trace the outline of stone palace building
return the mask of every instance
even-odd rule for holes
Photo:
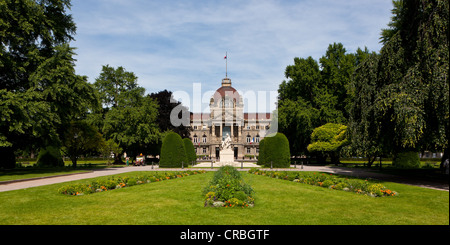
[[[204,159],[207,159],[219,161],[222,142],[228,135],[231,137],[231,146],[234,152],[234,159],[255,159],[259,154],[259,143],[264,137],[270,127],[271,119],[271,113],[244,113],[244,105],[242,96],[231,85],[231,79],[226,77],[222,81],[222,86],[216,90],[209,103],[210,109],[210,113],[191,113],[191,124],[192,130],[190,136],[193,142],[197,155]]]

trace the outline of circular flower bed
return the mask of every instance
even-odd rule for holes
[[[242,207],[242,208],[254,206],[254,198],[253,196],[254,192],[251,186],[244,182],[240,173],[234,167],[228,166],[223,166],[216,172],[213,178],[208,185],[204,190],[205,197],[205,201],[204,206],[207,207]]]

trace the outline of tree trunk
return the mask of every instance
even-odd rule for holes
[[[9,169],[14,169],[15,167],[16,161],[14,152],[14,148],[10,147],[0,147],[0,158],[1,156],[0,163],[0,168]]]
[[[441,159],[440,169],[444,171],[445,171],[444,166],[445,160],[448,159],[449,159],[449,155],[448,148],[445,148],[444,151],[443,155]]]
[[[326,158],[325,156],[321,154],[317,154],[316,156],[317,164],[326,164]]]
[[[376,159],[376,156],[370,157],[372,156],[368,156],[368,168],[371,168],[372,165]]]
[[[114,164],[117,165],[124,164],[124,163],[121,158],[121,154],[114,154]]]
[[[339,163],[340,165],[340,158],[338,153],[336,152],[331,152],[330,155],[331,163],[336,165],[336,167]]]
[[[71,156],[70,158],[72,162],[72,166],[73,168],[77,168],[77,157],[75,156]]]

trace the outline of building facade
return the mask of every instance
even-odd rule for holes
[[[259,143],[264,137],[270,128],[271,118],[271,113],[244,113],[244,105],[242,96],[231,85],[231,79],[225,77],[222,81],[222,86],[218,88],[210,100],[210,113],[191,113],[191,124],[192,130],[190,136],[196,150],[197,155],[202,159],[214,160],[219,161],[222,142],[228,134],[231,138],[231,144],[234,151],[234,159],[255,159],[259,154]]]

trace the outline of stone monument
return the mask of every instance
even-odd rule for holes
[[[225,164],[233,164],[234,162],[234,152],[231,145],[231,138],[227,132],[226,138],[222,141],[222,143],[220,153],[220,163]]]

